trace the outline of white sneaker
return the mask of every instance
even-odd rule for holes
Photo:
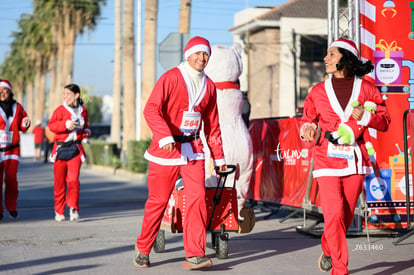
[[[61,222],[65,220],[65,216],[63,215],[61,215],[56,212],[55,213],[55,220],[59,222]]]
[[[73,221],[77,220],[79,219],[79,215],[77,210],[74,208],[70,208],[70,220]]]

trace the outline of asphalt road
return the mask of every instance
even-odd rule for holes
[[[151,253],[150,258],[152,265],[149,269],[137,269],[132,263],[135,240],[139,234],[147,192],[144,175],[134,175],[118,171],[115,175],[113,170],[106,168],[82,168],[81,175],[80,220],[76,222],[65,221],[61,223],[54,221],[53,198],[53,165],[22,158],[18,175],[20,192],[18,202],[19,220],[11,220],[5,211],[5,217],[0,223],[0,274],[7,274],[188,274],[188,272],[201,272],[209,274],[322,274],[317,268],[317,260],[321,252],[319,238],[299,232],[295,229],[303,224],[302,213],[288,217],[291,211],[282,209],[273,215],[267,207],[255,207],[257,219],[256,225],[252,232],[245,234],[229,233],[228,249],[229,255],[227,259],[217,259],[208,235],[208,239],[206,255],[213,259],[214,266],[208,269],[197,271],[188,271],[183,268],[184,254],[182,240],[182,234],[166,232],[166,248],[164,253]],[[348,239],[350,258],[349,267],[351,274],[414,274],[414,235],[396,246],[391,243],[397,238],[389,236],[370,236],[370,243],[365,235]]]

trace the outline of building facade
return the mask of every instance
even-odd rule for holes
[[[251,112],[250,119],[261,118],[294,116],[298,114],[309,87],[323,79],[324,69],[323,58],[326,52],[328,27],[327,22],[327,0],[290,0],[284,4],[273,8],[265,7],[244,10],[235,15],[235,26],[229,30],[234,34],[234,42],[242,44],[244,57],[244,73],[241,77],[241,90],[248,90],[248,97],[251,104]]]

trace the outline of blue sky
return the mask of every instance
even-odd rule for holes
[[[74,76],[73,81],[88,89],[94,95],[110,95],[112,89],[114,30],[114,0],[107,0],[107,4],[103,8],[101,17],[96,28],[92,32],[87,31],[83,35],[78,37],[75,50]],[[200,35],[210,40],[211,44],[221,44],[228,45],[232,44],[232,34],[228,31],[233,25],[233,18],[235,13],[249,7],[264,6],[276,6],[284,3],[289,0],[192,0],[190,36]],[[11,33],[17,30],[17,22],[22,13],[32,13],[32,0],[2,0],[2,17],[0,17],[0,62],[3,62],[12,40]],[[169,33],[178,31],[180,0],[159,0],[157,43],[159,43],[165,39]],[[158,74],[163,73],[163,68],[159,65]],[[143,12],[145,12],[145,0],[142,0]]]

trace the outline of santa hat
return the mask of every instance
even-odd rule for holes
[[[347,50],[352,53],[352,54],[358,58],[359,58],[359,52],[354,42],[350,40],[342,38],[339,39],[334,41],[330,43],[329,48],[332,47],[336,47],[341,48]]]
[[[187,44],[184,49],[184,56],[186,60],[191,54],[201,51],[206,52],[207,52],[209,56],[211,54],[211,50],[209,41],[203,37],[197,36],[189,40]]]
[[[1,80],[0,83],[0,87],[5,87],[11,91],[12,91],[12,87],[11,83],[7,80]]]

